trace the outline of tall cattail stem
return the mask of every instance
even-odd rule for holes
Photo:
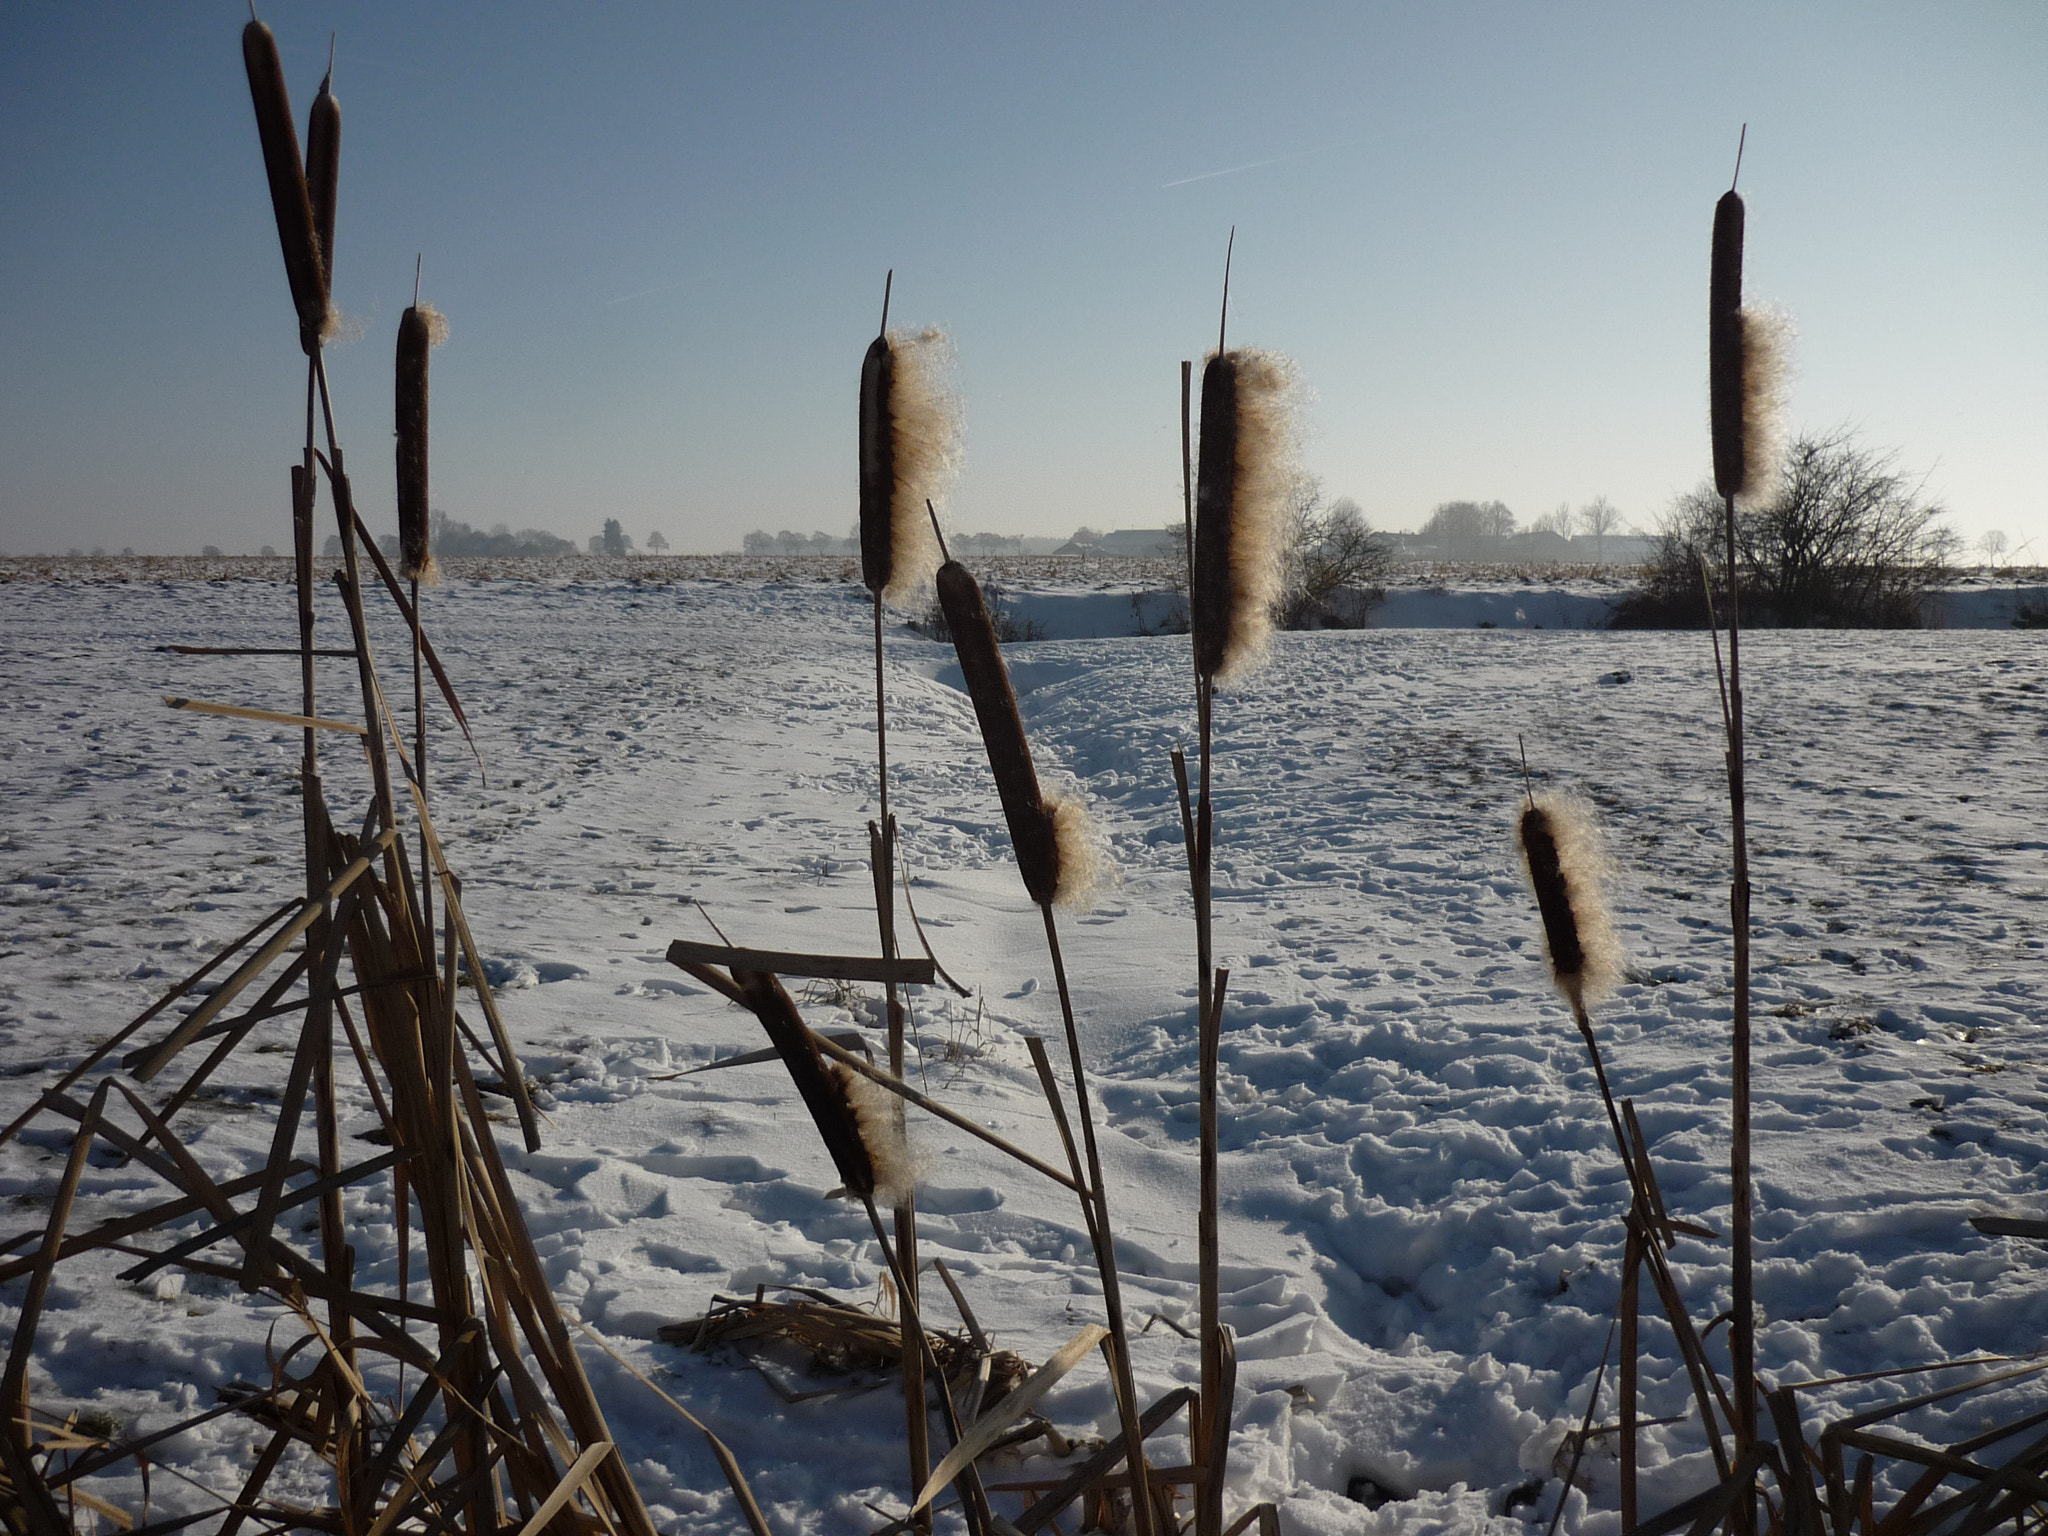
[[[371,769],[380,828],[394,828],[398,825],[378,701],[381,691],[370,655],[367,624],[363,610],[359,560],[355,532],[355,511],[333,416],[330,390],[322,352],[315,348],[311,362],[317,382],[327,448],[327,464],[345,565],[340,580],[351,623],[365,714],[366,747]]]
[[[1734,1429],[1738,1463],[1753,1448],[1756,1439],[1755,1328],[1751,1158],[1750,917],[1751,895],[1747,859],[1744,727],[1740,666],[1739,577],[1737,562],[1735,497],[1725,497],[1728,598],[1728,650],[1727,763],[1733,863],[1730,903],[1733,944],[1733,1024],[1731,1048],[1731,1177],[1732,1323],[1730,1333],[1734,1395]],[[1742,1510],[1753,1528],[1753,1513],[1745,1499]]]
[[[1224,1367],[1220,1315],[1220,1284],[1217,1081],[1220,1049],[1220,1014],[1213,972],[1212,869],[1213,809],[1211,795],[1214,674],[1221,657],[1220,622],[1199,623],[1203,595],[1196,586],[1203,567],[1196,538],[1196,481],[1191,432],[1192,362],[1181,364],[1181,409],[1184,518],[1188,542],[1188,585],[1198,727],[1199,795],[1190,811],[1185,759],[1176,751],[1174,763],[1183,812],[1196,931],[1199,1128],[1198,1301],[1201,1410],[1192,1438],[1195,1460],[1208,1474],[1197,1495],[1196,1536],[1220,1536],[1222,1525],[1222,1473],[1227,1454],[1229,1404],[1221,1402]],[[1210,370],[1205,370],[1205,435],[1209,429]],[[1220,321],[1218,357],[1211,370],[1221,365],[1224,337]],[[1224,313],[1227,318],[1228,253]],[[1231,420],[1231,454],[1236,440]]]
[[[1214,984],[1212,875],[1213,871],[1213,685],[1205,676],[1197,684],[1200,789],[1195,809],[1195,852],[1192,878],[1197,948],[1199,1127],[1198,1295],[1203,1433],[1197,1456],[1208,1473],[1197,1510],[1197,1536],[1218,1536],[1221,1530],[1223,1466],[1227,1458],[1227,1433],[1216,1432],[1227,1419],[1230,1405],[1220,1402],[1223,1371],[1220,1308],[1220,1196],[1218,1162],[1219,1126],[1218,1089],[1221,1011]]]
[[[416,576],[411,581],[411,631],[415,717],[414,775],[422,805],[428,802],[428,766],[424,684],[420,582]],[[430,945],[434,927],[432,894],[433,886],[428,840],[423,837],[420,841],[420,901],[421,919],[426,937]]]
[[[1156,1514],[1146,1493],[1145,1463],[1137,1400],[1105,1185],[1073,1006],[1051,902],[1040,904],[1062,1014],[1087,1165],[1087,1182],[1092,1198],[1092,1220],[1086,1223],[1095,1248],[1113,1354],[1113,1379],[1132,1481],[1135,1536],[1154,1536]]]
[[[1638,1204],[1647,1209],[1628,1137],[1625,1132],[1604,1068],[1604,1062],[1584,1003],[1574,1000],[1572,1005],[1576,1023],[1586,1046],[1621,1161]]]
[[[930,1475],[930,1457],[927,1391],[922,1353],[912,1347],[911,1334],[916,1295],[918,1251],[914,1193],[907,1190],[892,1211],[897,1246],[904,1257],[906,1270],[902,1349],[909,1481],[913,1499]],[[871,827],[870,842],[880,944],[884,958],[893,960],[897,954],[894,906],[894,863],[895,821],[890,812],[883,635],[883,601],[879,587],[873,591],[874,672],[877,728],[879,828]],[[887,1041],[889,1070],[900,1082],[906,1072],[905,1011],[894,981],[886,984]],[[930,1530],[931,1518],[928,1509],[918,1513],[919,1530]],[[890,1111],[901,1117],[900,1101]]]

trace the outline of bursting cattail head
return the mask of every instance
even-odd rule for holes
[[[1719,495],[1751,503],[1769,498],[1776,488],[1782,444],[1782,401],[1789,325],[1780,313],[1743,303],[1744,203],[1732,188],[1719,199],[1715,212],[1710,279],[1710,407],[1715,486]]]
[[[275,218],[292,298],[299,321],[302,348],[310,357],[330,331],[329,308],[308,190],[275,38],[265,24],[252,20],[243,29],[242,46]]]
[[[958,466],[960,429],[952,347],[945,333],[933,327],[918,331],[897,330],[876,338],[863,361],[860,399],[860,525],[864,584],[891,604],[900,604],[929,583],[942,556],[925,504],[942,497]]]
[[[787,991],[773,974],[735,969],[733,976],[746,1006],[754,1012],[785,1065],[825,1145],[845,1189],[856,1196],[872,1197],[878,1189],[877,1170],[863,1131],[862,1116],[848,1088],[852,1075],[825,1061]],[[899,1178],[909,1162],[906,1154],[891,1177]],[[875,1123],[888,1119],[888,1115],[871,1113],[866,1117]]]
[[[322,291],[331,309],[341,124],[340,106],[331,89],[331,67],[328,75],[324,77],[310,113],[306,149],[306,170],[307,186],[318,254],[321,262]]]
[[[900,1205],[913,1196],[921,1175],[921,1163],[906,1134],[900,1098],[839,1062],[828,1062],[827,1069],[847,1103],[871,1171],[874,1197],[883,1205]]]
[[[430,582],[438,578],[431,552],[428,501],[428,351],[446,338],[446,320],[430,306],[415,304],[402,314],[396,348],[395,385],[396,484],[402,575],[411,580]]]
[[[1579,1010],[1609,990],[1621,974],[1618,946],[1604,900],[1605,856],[1590,809],[1581,801],[1560,795],[1544,794],[1527,801],[1517,821],[1516,842],[1539,907],[1553,978],[1560,992]]]
[[[1194,577],[1190,614],[1197,669],[1204,678],[1227,684],[1254,669],[1263,659],[1283,581],[1284,527],[1291,488],[1295,481],[1295,372],[1291,362],[1277,354],[1247,348],[1211,354],[1203,373],[1197,478]]]
[[[941,565],[937,577],[938,594],[975,710],[1027,892],[1035,903],[1073,906],[1084,902],[1100,877],[1102,863],[1078,798],[1045,795],[1041,790],[1016,702],[981,589],[970,572],[956,560]]]

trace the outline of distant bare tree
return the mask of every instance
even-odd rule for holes
[[[1605,563],[1605,539],[1622,531],[1625,525],[1619,509],[1604,496],[1599,496],[1579,509],[1577,515],[1578,527],[1595,541],[1595,562]]]
[[[670,546],[667,540],[658,529],[649,533],[646,543],[647,549],[652,553],[658,555],[665,553]]]
[[[1552,512],[1537,517],[1533,522],[1530,531],[1537,533],[1550,533],[1564,539],[1571,539],[1578,524],[1578,517],[1568,503],[1560,503]]]
[[[1421,530],[1420,539],[1435,546],[1441,556],[1452,559],[1478,559],[1497,554],[1501,543],[1515,531],[1515,515],[1498,500],[1485,503],[1463,501],[1442,503],[1433,511]]]
[[[2008,536],[2001,530],[1991,529],[1982,534],[1976,542],[1976,547],[1985,557],[1987,564],[1995,566],[2009,548]]]

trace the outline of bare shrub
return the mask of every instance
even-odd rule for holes
[[[1953,535],[1941,521],[1945,510],[1924,496],[1924,481],[1899,469],[1895,453],[1861,443],[1847,429],[1799,437],[1786,453],[1775,494],[1737,510],[1736,557],[1740,564],[1742,619],[1747,626],[1918,628],[1927,593],[1949,577]],[[1617,607],[1618,628],[1701,627],[1708,622],[1701,567],[1711,572],[1717,613],[1726,609],[1724,505],[1710,482],[1678,498],[1663,518],[1645,581]]]

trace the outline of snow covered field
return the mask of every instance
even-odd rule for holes
[[[1557,1505],[1556,1446],[1582,1413],[1617,1301],[1625,1190],[1581,1043],[1544,975],[1537,922],[1508,845],[1523,737],[1537,780],[1589,795],[1608,832],[1631,979],[1596,1015],[1617,1093],[1635,1098],[1673,1213],[1726,1229],[1727,863],[1720,730],[1705,636],[1458,628],[1280,636],[1270,669],[1219,707],[1217,950],[1233,973],[1223,1046],[1225,1306],[1241,1359],[1229,1506],[1275,1497],[1290,1532],[1521,1528]],[[763,1282],[874,1296],[879,1258],[777,1064],[668,1076],[761,1045],[759,1026],[663,962],[671,937],[710,938],[699,902],[738,944],[871,951],[865,820],[876,812],[868,611],[857,587],[462,582],[430,593],[426,618],[477,728],[488,787],[445,722],[436,741],[437,813],[507,1017],[552,1120],[540,1154],[507,1150],[559,1296],[729,1441],[778,1531],[866,1532],[903,1506],[900,1411],[886,1393],[785,1405],[755,1372],[653,1341],[654,1329]],[[2048,1326],[2048,1254],[1970,1229],[1971,1213],[2046,1214],[2048,672],[2036,634],[1983,631],[1759,635],[1747,642],[1756,928],[1759,1363],[1777,1381],[2038,1347]],[[154,644],[289,645],[289,592],[270,583],[11,583],[0,589],[0,1117],[298,886],[297,733],[164,709],[163,693],[295,709],[292,660],[175,658]],[[1108,1133],[1104,1146],[1129,1308],[1179,1321],[1194,1307],[1193,928],[1167,753],[1192,730],[1185,638],[1061,640],[1012,649],[1011,664],[1042,770],[1079,784],[1124,873],[1089,916],[1062,922]],[[942,964],[978,995],[918,995],[919,1081],[1041,1154],[1057,1145],[1020,1037],[1059,1032],[1051,976],[950,650],[898,627],[889,634],[893,790],[920,915]],[[121,1285],[113,1259],[56,1289],[32,1388],[39,1405],[95,1405],[143,1428],[206,1405],[221,1382],[266,1377],[265,1336],[283,1314],[210,1283]],[[1072,1199],[926,1120],[920,1227],[1000,1344],[1040,1361],[1099,1309]],[[701,1439],[640,1384],[594,1351],[585,1365],[663,1529],[734,1530],[730,1499]],[[257,1047],[188,1115],[197,1154],[223,1176],[260,1165],[286,1058]],[[260,1431],[230,1416],[160,1449],[170,1469],[232,1491]],[[63,1146],[47,1135],[0,1152],[11,1230],[36,1225]],[[1696,1429],[1652,1430],[1646,1512],[1710,1480]],[[1197,1347],[1161,1323],[1134,1343],[1142,1397],[1196,1378]],[[1046,1406],[1073,1433],[1106,1433],[1115,1415],[1099,1362],[1069,1377]],[[394,1276],[388,1184],[350,1193],[358,1254],[371,1280]],[[1666,1326],[1644,1321],[1646,1413],[1682,1414],[1687,1386]],[[1615,1531],[1612,1437],[1589,1452],[1566,1528]],[[1675,1268],[1702,1323],[1727,1307],[1726,1247],[1686,1242]],[[1950,1440],[2048,1388],[2030,1384],[1915,1423]],[[82,1220],[139,1200],[134,1173],[92,1170]],[[806,1015],[818,1027],[873,1027],[874,1004],[819,992]],[[1369,1512],[1344,1492],[1361,1475],[1406,1497]],[[1907,1395],[1890,1383],[1817,1396],[1817,1408]],[[158,1508],[204,1498],[159,1472]],[[357,804],[336,757],[330,796]]]

